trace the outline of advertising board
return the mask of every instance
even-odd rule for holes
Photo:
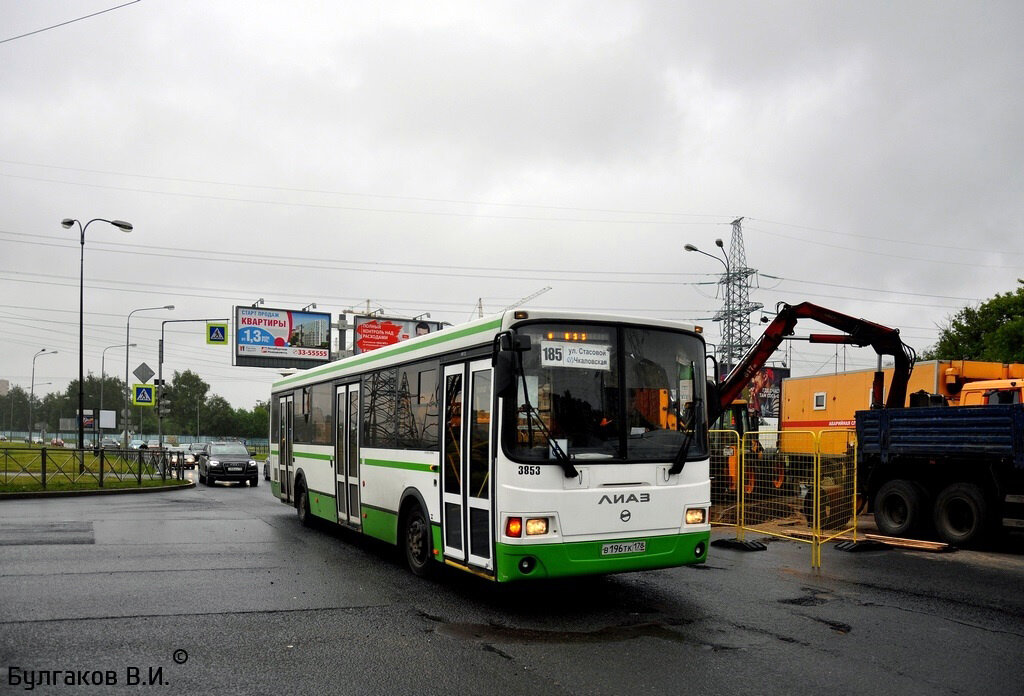
[[[790,376],[790,368],[778,367],[762,367],[752,378],[749,389],[749,398],[748,407],[751,412],[757,414],[763,419],[778,419],[780,414],[781,394],[781,382]]]
[[[241,366],[270,367],[292,367],[307,368],[326,363],[330,360],[331,335],[330,330],[330,314],[325,313],[266,308],[268,307],[235,307],[234,364]]]
[[[418,320],[372,316],[362,316],[356,315],[354,319],[354,331],[353,350],[355,354],[364,353],[379,348],[395,344],[416,336],[435,332],[441,329],[441,323]]]

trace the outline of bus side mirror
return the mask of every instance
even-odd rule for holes
[[[516,353],[521,354],[531,349],[531,340],[529,336],[513,334],[510,330],[496,334],[492,347],[492,366],[494,370],[494,388],[497,396],[502,396],[515,386],[516,375]]]
[[[510,331],[504,331],[495,336],[492,346],[492,366],[498,365],[499,355],[513,353],[523,353],[531,350],[532,344],[530,336],[524,335],[517,335]]]
[[[721,414],[720,396],[719,385],[712,379],[707,379],[706,386],[706,400],[709,425],[713,425]]]

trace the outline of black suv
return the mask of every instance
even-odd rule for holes
[[[244,445],[238,442],[211,442],[204,444],[202,448],[195,452],[199,481],[209,486],[219,480],[243,482],[247,480],[252,488],[258,485],[259,477],[257,464]]]

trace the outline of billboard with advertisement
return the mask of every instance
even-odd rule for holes
[[[234,364],[239,366],[308,368],[329,362],[331,345],[330,314],[326,313],[267,308],[261,307],[235,307]]]
[[[355,354],[363,353],[383,347],[395,344],[416,336],[439,331],[442,327],[441,322],[435,322],[398,318],[391,318],[376,316],[362,316],[356,315],[354,319],[354,327],[353,350]]]
[[[755,373],[750,382],[748,408],[751,413],[759,415],[763,419],[779,419],[781,399],[781,382],[790,376],[790,369],[785,367],[763,367]]]

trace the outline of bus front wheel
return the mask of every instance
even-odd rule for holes
[[[430,525],[425,514],[419,504],[414,504],[407,512],[404,518],[403,531],[403,543],[407,565],[413,574],[419,577],[429,577],[433,570],[432,546]]]

